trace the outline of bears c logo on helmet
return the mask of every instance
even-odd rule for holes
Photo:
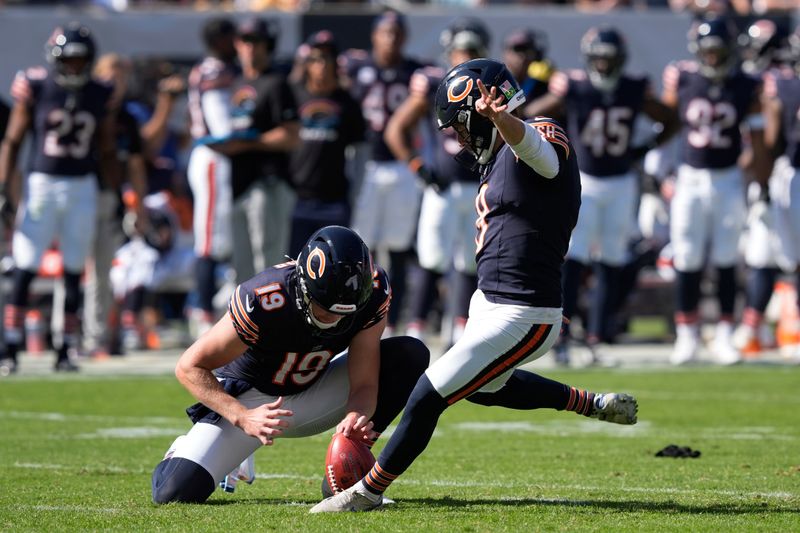
[[[325,253],[319,248],[315,248],[308,256],[306,266],[306,270],[310,279],[316,280],[319,276],[321,279],[324,274],[326,263]],[[318,258],[318,267],[316,273],[313,267],[313,262],[314,258]]]
[[[458,102],[466,98],[473,88],[474,82],[470,76],[463,75],[453,80],[449,85],[447,93],[448,102]],[[463,89],[457,94],[454,92],[463,85]]]

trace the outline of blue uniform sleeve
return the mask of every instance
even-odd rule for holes
[[[392,293],[387,274],[382,268],[377,267],[373,275],[373,292],[369,306],[369,318],[361,329],[367,329],[372,327],[381,321],[388,313],[391,301]]]
[[[249,346],[256,346],[259,336],[259,329],[256,315],[260,306],[256,305],[256,300],[252,290],[247,287],[248,281],[238,286],[237,286],[230,300],[228,310],[231,320],[240,339]]]

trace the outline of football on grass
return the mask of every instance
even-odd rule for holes
[[[323,483],[323,493],[326,492],[326,483],[331,494],[336,494],[352,486],[369,472],[376,460],[371,451],[364,443],[346,437],[341,433],[334,434],[327,451],[325,463],[325,479]]]

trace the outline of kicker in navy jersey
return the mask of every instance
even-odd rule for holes
[[[571,232],[577,221],[581,189],[576,155],[563,129],[551,119],[540,117],[526,122],[554,147],[559,159],[559,172],[555,179],[544,178],[517,157],[507,144],[501,148],[487,173],[481,181],[476,203],[478,216],[476,244],[479,282],[478,287],[490,302],[561,308],[561,266],[568,249]]]
[[[550,380],[516,367],[540,358],[555,343],[561,323],[559,270],[579,208],[580,186],[575,154],[561,128],[550,119],[538,118],[528,124],[510,114],[525,102],[524,92],[502,62],[478,58],[453,67],[437,90],[436,107],[439,127],[455,129],[464,148],[477,164],[488,167],[478,199],[478,246],[479,288],[472,296],[469,316],[463,336],[425,371],[411,393],[402,418],[371,470],[357,484],[315,505],[310,513],[375,510],[384,505],[383,494],[425,449],[444,410],[462,399],[481,405],[526,410],[544,408],[566,410],[620,424],[636,424],[638,403],[628,394],[596,394]],[[537,268],[545,271],[542,279],[527,274]],[[509,277],[526,271],[518,282]]]

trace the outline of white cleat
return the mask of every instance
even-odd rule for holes
[[[591,416],[600,420],[618,424],[629,425],[637,424],[638,402],[633,396],[622,393],[597,393],[594,398],[594,411]]]
[[[723,365],[732,365],[741,362],[741,352],[733,345],[733,326],[728,322],[720,322],[717,324],[715,336],[712,346],[712,350],[718,362]]]
[[[355,512],[382,510],[385,505],[395,502],[380,495],[373,495],[364,489],[360,489],[360,482],[343,491],[323,500],[310,509],[310,513]]]
[[[758,342],[758,335],[756,329],[750,325],[740,324],[735,330],[731,340],[734,347],[739,350],[744,350]]]
[[[682,365],[696,361],[699,347],[699,333],[696,325],[677,324],[677,335],[674,347],[669,360],[672,365]]]
[[[223,491],[230,493],[234,492],[239,481],[243,481],[251,485],[255,479],[254,455],[252,454],[237,467],[220,482],[220,486]]]

